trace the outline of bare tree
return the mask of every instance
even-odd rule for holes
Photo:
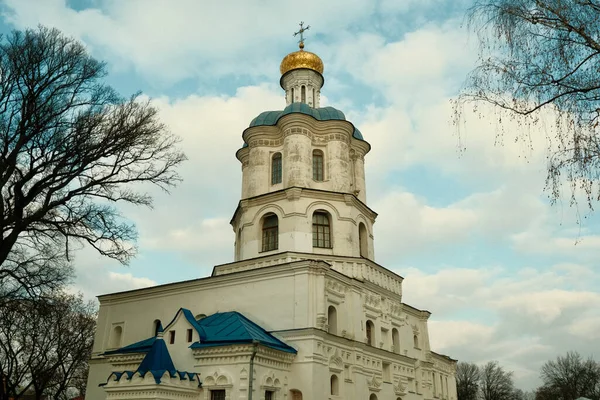
[[[7,287],[24,289],[26,293],[33,294],[47,286],[56,287],[68,280],[68,262],[73,242],[84,243],[94,248],[102,255],[127,263],[135,253],[136,228],[123,217],[115,205],[124,203],[146,206],[152,206],[152,199],[140,184],[149,184],[167,190],[181,179],[174,170],[186,158],[176,147],[177,139],[159,122],[157,110],[137,95],[124,100],[102,81],[106,74],[105,65],[90,57],[83,45],[53,29],[40,27],[36,30],[16,31],[0,41],[0,284]],[[66,275],[57,274],[62,268]]]
[[[79,389],[87,376],[88,360],[91,355],[96,319],[96,312],[93,304],[84,302],[80,295],[72,295],[60,292],[43,299],[14,299],[7,301],[0,309],[0,371],[6,379],[6,387],[10,398],[18,399],[27,393],[34,393],[36,398],[49,397],[56,399],[67,399],[70,392]]]
[[[492,104],[498,112],[499,125],[511,117],[524,127],[539,126],[550,114],[555,121],[554,132],[548,131],[549,147],[546,187],[553,203],[561,197],[560,187],[565,179],[571,186],[571,204],[576,203],[576,194],[580,189],[586,194],[589,207],[600,198],[600,143],[598,126],[600,114],[600,75],[598,71],[600,63],[600,2],[593,0],[478,0],[467,15],[468,24],[478,35],[480,50],[478,66],[472,71],[462,92],[455,103],[455,122],[461,123],[466,103]],[[527,139],[529,131],[522,128],[517,134],[517,139]]]
[[[574,400],[580,397],[584,397],[594,400],[600,400],[600,364],[595,361],[591,358],[584,360],[578,352],[568,352],[564,357],[560,356],[554,361],[548,361],[542,366],[541,373],[541,377],[543,381],[543,386],[539,388],[536,397],[537,399]]]
[[[457,362],[456,375],[457,397],[458,400],[477,400],[479,391],[479,381],[480,379],[479,368],[475,363]]]
[[[499,365],[497,361],[491,361],[480,368],[480,380],[481,400],[512,400],[514,395],[515,390],[512,377],[512,372],[507,372]]]

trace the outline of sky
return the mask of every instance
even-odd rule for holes
[[[432,312],[429,324],[431,348],[461,361],[480,363],[495,360],[514,373],[516,386],[527,391],[540,385],[539,368],[545,362],[572,349],[600,361],[600,216],[569,205],[568,190],[557,204],[551,206],[544,188],[547,155],[545,137],[551,128],[543,124],[526,132],[509,120],[500,126],[492,109],[480,116],[467,112],[459,135],[452,121],[451,99],[455,98],[477,60],[477,38],[462,25],[470,0],[305,0],[301,3],[276,0],[251,1],[143,0],[0,0],[0,33],[42,25],[55,27],[85,43],[91,55],[107,62],[108,82],[125,97],[141,90],[159,108],[162,121],[178,136],[189,160],[179,169],[184,181],[168,195],[156,190],[153,210],[121,206],[121,211],[139,228],[138,256],[126,267],[83,249],[75,255],[77,277],[73,287],[89,296],[208,276],[215,265],[233,261],[234,235],[229,222],[241,195],[241,167],[234,154],[242,144],[241,133],[261,111],[283,109],[285,102],[279,83],[279,64],[285,55],[297,49],[295,33],[301,20],[310,25],[305,49],[319,54],[325,65],[322,103],[343,110],[373,148],[366,158],[367,204],[379,214],[375,226],[375,261],[404,277],[403,302]],[[529,136],[529,141],[516,140],[521,133]]]

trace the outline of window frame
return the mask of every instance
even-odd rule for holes
[[[330,214],[324,211],[314,211],[312,218],[312,238],[313,248],[317,248],[332,249],[333,247],[332,239],[331,234],[331,221]],[[315,218],[317,218],[320,216],[325,217],[327,224],[321,223],[319,221],[315,222]],[[320,234],[324,238],[320,241]],[[322,228],[322,231],[319,229]]]
[[[324,161],[324,152],[319,149],[315,149],[312,153],[312,160],[313,180],[317,182],[322,182],[325,180]]]
[[[278,229],[279,225],[278,223],[279,219],[277,215],[273,213],[269,213],[264,215],[262,219],[261,232],[261,252],[266,252],[271,251],[278,250]],[[273,218],[276,224],[272,226],[265,226],[269,218]]]
[[[210,400],[225,400],[227,397],[227,391],[224,389],[209,389],[210,391]],[[216,397],[217,392],[220,396],[222,393],[222,397]]]
[[[283,168],[282,153],[280,152],[275,152],[271,157],[271,185],[276,185],[282,183]]]

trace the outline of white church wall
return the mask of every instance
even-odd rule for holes
[[[358,202],[347,195],[324,192],[308,191],[298,188],[293,188],[285,191],[254,199],[243,201],[241,207],[233,221],[234,231],[238,232],[239,249],[236,253],[241,260],[248,259],[284,251],[290,251],[358,257],[360,256],[359,225],[362,221],[367,231],[367,251],[366,258],[371,258],[373,254],[373,244],[372,227],[374,214],[364,206],[357,207]],[[322,210],[326,211],[330,219],[331,249],[313,247],[312,220],[313,212]],[[265,252],[262,251],[262,230],[263,216],[272,213],[278,216],[279,243],[277,249]]]
[[[276,126],[258,126],[247,129],[244,133],[244,138],[249,147],[239,150],[237,155],[242,163],[242,199],[251,197],[294,186],[320,189],[353,194],[358,189],[361,200],[366,201],[364,169],[364,156],[369,149],[366,143],[353,138],[354,126],[346,121],[316,121],[313,117],[302,114],[289,114],[280,118]],[[313,150],[322,150],[324,158],[324,181],[314,181],[313,176]],[[271,179],[272,167],[272,156],[279,151],[282,155],[282,184],[273,184]]]

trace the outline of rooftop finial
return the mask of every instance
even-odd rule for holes
[[[299,25],[300,25],[300,29],[299,31],[294,33],[294,36],[300,35],[299,46],[300,49],[302,50],[304,47],[304,33],[305,31],[310,29],[310,25],[308,25],[305,27],[303,26],[304,22],[302,20]]]

